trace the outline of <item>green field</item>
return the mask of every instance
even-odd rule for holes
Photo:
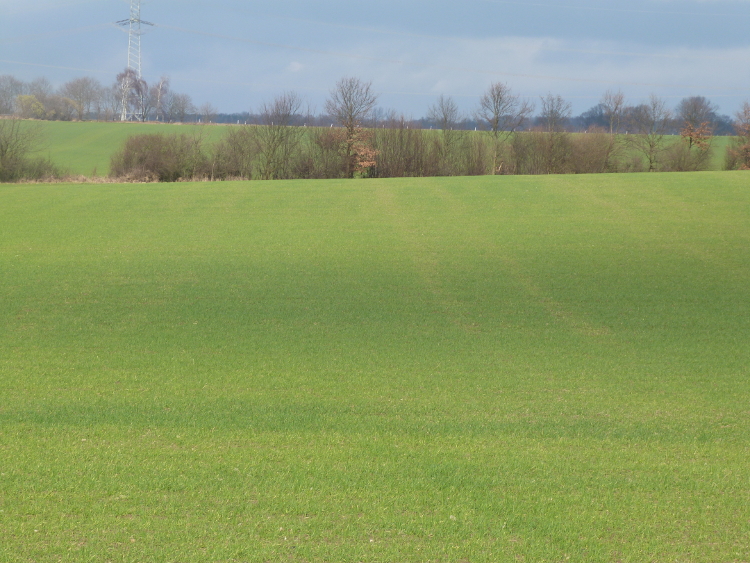
[[[564,562],[746,562],[750,560],[750,180],[747,172],[710,173],[124,185],[0,185],[0,560],[4,562]]]
[[[65,122],[41,121],[28,124],[40,127],[43,139],[41,154],[48,157],[73,175],[94,176],[106,176],[109,172],[111,155],[120,149],[128,137],[135,134],[154,133],[202,135],[209,144],[221,138],[226,133],[226,126],[214,125],[139,123],[101,122]],[[731,137],[716,137],[713,142],[714,150],[711,168],[716,171],[723,168],[726,149]]]
[[[68,122],[40,121],[28,122],[30,126],[40,126],[42,143],[41,154],[75,175],[92,176],[106,176],[109,172],[111,156],[122,147],[126,139],[132,135],[153,133],[203,135],[209,142],[217,140],[226,130],[221,126],[205,126],[193,124],[132,123],[110,122]]]

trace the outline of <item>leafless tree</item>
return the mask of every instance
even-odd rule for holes
[[[213,123],[216,119],[217,111],[215,107],[209,102],[206,102],[199,107],[197,111],[201,117],[202,123],[207,124]]]
[[[377,95],[373,93],[371,82],[364,82],[357,78],[346,77],[341,79],[330,93],[329,97],[325,103],[325,111],[337,120],[348,132],[352,132],[358,127],[362,127],[373,110],[377,101]]]
[[[391,113],[383,116],[383,126],[375,131],[374,145],[378,151],[376,173],[377,177],[418,177],[424,175],[424,163],[426,139],[425,132],[416,124],[392,111]]]
[[[184,123],[190,115],[195,113],[196,109],[189,94],[180,94],[169,92],[163,100],[163,110],[169,122],[175,121]]]
[[[136,73],[133,69],[127,69],[116,76],[116,84],[120,92],[123,108],[126,115],[133,115],[138,121],[145,121],[150,108],[147,83],[143,79],[138,77]]]
[[[632,108],[629,117],[629,126],[633,134],[626,136],[628,145],[645,157],[648,163],[648,170],[653,171],[657,170],[660,156],[665,147],[666,137],[670,129],[672,118],[672,112],[668,109],[664,100],[652,94],[647,103]]]
[[[7,115],[12,114],[17,110],[16,101],[19,96],[25,94],[27,89],[25,84],[11,75],[2,75],[0,78],[0,115],[6,114]]]
[[[570,135],[566,130],[571,113],[571,104],[558,95],[550,94],[541,98],[541,112],[540,116],[544,134],[538,139],[537,150],[542,150],[542,160],[545,164],[545,173],[552,174],[557,174],[569,172],[569,165],[572,158],[572,151],[570,139]]]
[[[521,100],[519,96],[514,94],[506,84],[498,82],[492,84],[480,99],[479,106],[475,114],[475,118],[482,128],[486,130],[491,135],[493,143],[492,164],[493,174],[499,173],[502,165],[499,161],[502,145],[524,122],[533,110],[533,105],[528,101]]]
[[[566,131],[568,121],[571,115],[571,104],[558,95],[554,95],[550,93],[541,98],[541,118],[544,129],[549,133],[558,133]]]
[[[451,96],[445,96],[441,94],[435,103],[428,108],[427,119],[436,125],[438,129],[445,131],[452,130],[457,128],[461,118],[459,110],[457,105]]]
[[[122,108],[122,92],[119,84],[115,83],[109,87],[105,87],[102,92],[100,115],[109,121],[119,119]]]
[[[83,77],[75,79],[64,84],[60,90],[62,96],[71,100],[74,104],[78,120],[83,120],[89,115],[102,96],[103,87],[97,80],[87,77]]]
[[[46,119],[55,119],[60,117],[57,113],[61,105],[58,100],[55,100],[55,93],[52,84],[45,78],[37,78],[28,84],[23,86],[23,93],[15,98],[15,107],[18,114],[25,118]]]
[[[458,106],[452,97],[441,94],[435,103],[428,108],[427,119],[436,125],[441,132],[440,138],[433,138],[433,149],[432,162],[435,175],[453,175],[457,173],[458,166],[457,159],[458,147],[463,137],[463,131],[459,130],[459,125],[462,118]]]
[[[294,155],[300,143],[303,129],[294,125],[299,118],[303,100],[294,92],[286,92],[276,97],[272,102],[263,104],[260,113],[263,125],[257,130],[257,137],[260,147],[260,173],[262,179],[286,178],[290,176],[293,165]]]
[[[27,89],[28,94],[35,96],[42,104],[46,104],[47,100],[54,95],[55,90],[51,83],[45,77],[40,77],[30,82]]]
[[[258,128],[251,126],[234,126],[227,128],[226,132],[213,148],[212,160],[213,166],[213,177],[221,179],[242,179],[249,180],[254,178],[257,165],[259,143],[256,137]]]
[[[708,124],[712,130],[717,117],[718,107],[703,96],[694,96],[682,99],[676,107],[676,117],[682,124],[686,124],[696,129],[700,128],[703,124]]]
[[[686,141],[688,156],[693,152],[704,153],[704,162],[709,160],[715,125],[717,118],[718,107],[703,96],[694,96],[682,99],[676,109],[676,118],[681,127],[681,137]]]
[[[625,101],[624,94],[620,91],[615,92],[608,89],[605,93],[600,103],[603,109],[604,115],[608,122],[610,136],[619,132],[621,122],[625,108]]]
[[[343,148],[344,168],[345,176],[349,178],[353,177],[357,164],[357,148],[361,136],[358,130],[363,126],[373,110],[377,101],[377,96],[372,90],[372,82],[364,82],[357,78],[345,77],[340,80],[332,91],[325,103],[325,109],[328,114],[335,118],[338,123],[345,128],[346,135]]]
[[[149,96],[151,101],[150,103],[156,115],[156,120],[168,121],[165,119],[164,104],[166,99],[170,91],[170,85],[169,78],[165,76],[162,76],[159,81],[150,88]]]
[[[134,101],[134,114],[137,120],[143,122],[147,121],[149,115],[153,109],[152,105],[153,101],[150,95],[150,90],[145,80],[141,78],[136,80],[133,84],[132,89],[132,94]]]

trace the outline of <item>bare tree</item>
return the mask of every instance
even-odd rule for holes
[[[4,75],[0,77],[0,115],[5,114],[13,114],[17,108],[16,101],[19,96],[25,94],[27,89],[25,84],[11,75]]]
[[[64,84],[60,91],[61,95],[71,100],[74,104],[78,120],[84,120],[91,112],[98,102],[102,95],[103,86],[97,80],[87,77],[82,77],[68,82]]]
[[[694,96],[682,99],[676,109],[676,118],[682,125],[681,137],[685,140],[688,154],[693,152],[704,153],[703,161],[707,161],[709,157],[715,124],[718,119],[717,112],[719,108],[703,96]]]
[[[695,96],[682,99],[676,107],[676,118],[683,123],[691,126],[696,129],[700,128],[704,124],[708,124],[712,130],[717,118],[718,107],[703,96]]]
[[[571,115],[571,104],[563,99],[561,96],[550,93],[541,98],[541,118],[544,129],[549,133],[559,133],[565,131]]]
[[[434,139],[434,174],[439,175],[454,175],[457,170],[457,152],[463,133],[458,127],[462,117],[456,103],[451,96],[445,96],[441,94],[435,103],[428,108],[427,119],[436,125],[441,132],[441,139]]]
[[[169,92],[163,100],[162,104],[163,110],[169,122],[175,121],[184,123],[190,115],[195,113],[196,109],[189,94],[178,94]]]
[[[363,125],[373,110],[377,101],[377,96],[372,90],[372,82],[364,82],[357,78],[345,77],[338,82],[325,103],[325,110],[330,115],[346,130],[346,136],[343,147],[344,169],[346,177],[351,178],[355,172],[357,156],[356,150],[361,138],[358,131]]]
[[[213,172],[212,177],[222,179],[242,179],[249,180],[254,178],[259,144],[256,137],[258,128],[249,126],[238,126],[236,127],[228,127],[226,133],[214,146],[212,153]]]
[[[570,135],[566,130],[571,114],[571,104],[558,95],[549,94],[541,98],[541,122],[544,130],[543,134],[538,140],[538,150],[542,151],[542,161],[545,167],[545,173],[552,174],[567,173],[572,151],[570,140]]]
[[[417,177],[424,175],[424,164],[426,137],[425,133],[418,124],[412,122],[403,116],[398,116],[394,110],[384,116],[384,127],[376,129],[374,143],[378,151],[376,173],[378,177]]]
[[[438,129],[445,131],[456,129],[460,121],[461,116],[457,105],[451,96],[445,96],[441,94],[435,103],[428,108],[427,115],[427,119],[436,125]]]
[[[272,102],[263,104],[260,112],[263,126],[257,129],[257,137],[260,147],[260,173],[262,179],[289,178],[293,164],[293,156],[300,142],[303,129],[294,125],[299,118],[303,100],[294,92],[286,92],[276,97]]]
[[[119,119],[122,109],[122,92],[119,84],[115,83],[109,87],[104,87],[102,93],[100,115],[102,115],[107,121]]]
[[[137,76],[136,72],[132,69],[127,69],[116,76],[116,84],[121,96],[121,119],[126,119],[131,116],[140,121],[145,121],[150,107],[148,99],[148,87],[145,81]]]
[[[671,125],[672,113],[667,107],[665,101],[652,94],[647,103],[632,108],[629,117],[629,124],[633,134],[626,137],[629,146],[644,156],[648,163],[648,170],[653,171],[657,170],[660,156],[665,147],[666,137]]]
[[[170,87],[169,78],[166,76],[162,76],[159,81],[150,88],[149,96],[151,101],[150,103],[156,115],[156,120],[168,121],[165,118],[164,103],[170,91]]]
[[[533,106],[530,102],[521,100],[519,96],[515,95],[506,84],[498,82],[492,84],[480,99],[479,106],[475,114],[475,118],[482,128],[489,132],[492,138],[493,146],[492,164],[493,174],[500,173],[502,165],[499,161],[502,145],[524,122],[533,110]]]
[[[206,102],[199,107],[197,111],[201,118],[203,123],[206,124],[212,123],[216,120],[217,110],[210,102]]]
[[[600,104],[602,107],[604,115],[608,122],[610,136],[619,132],[620,126],[625,108],[625,101],[624,94],[620,91],[614,92],[608,89],[605,93]]]
[[[46,101],[54,95],[54,88],[50,82],[45,77],[40,77],[29,83],[27,90],[29,94],[35,96],[41,103],[46,105]]]
[[[150,90],[145,80],[141,78],[135,81],[132,85],[132,95],[134,102],[134,114],[137,120],[143,122],[147,121],[149,115],[153,108],[152,103],[153,101],[150,95]]]

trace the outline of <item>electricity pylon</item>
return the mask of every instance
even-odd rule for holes
[[[128,62],[127,69],[133,72],[139,81],[141,78],[141,43],[140,39],[142,34],[141,25],[153,25],[152,23],[145,21],[140,18],[140,0],[130,0],[130,18],[116,22],[117,24],[128,28],[129,39],[128,44]],[[126,82],[123,86],[121,110],[121,121],[126,121],[128,118],[128,98],[132,84],[130,84],[131,76],[130,71],[126,76]]]

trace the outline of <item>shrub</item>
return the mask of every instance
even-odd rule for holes
[[[706,170],[710,165],[712,153],[710,145],[706,146],[696,146],[690,147],[687,143],[681,142],[675,142],[665,148],[662,158],[660,170],[665,172],[680,171],[695,171]]]
[[[0,182],[11,182],[25,180],[35,180],[54,179],[62,176],[61,170],[48,159],[40,158],[33,158],[31,155],[38,150],[41,142],[41,133],[37,126],[23,122],[19,119],[0,119]]]
[[[250,126],[228,128],[226,136],[213,148],[213,160],[214,166],[213,177],[217,179],[240,179],[249,180],[255,178],[254,169],[257,165],[257,159],[260,149],[255,127]]]
[[[750,102],[745,102],[740,111],[736,114],[735,129],[737,136],[728,147],[725,164],[725,168],[730,169],[735,169],[750,170]]]
[[[572,171],[579,174],[586,173],[601,173],[617,171],[617,163],[616,159],[618,146],[615,137],[602,128],[598,127],[592,127],[585,133],[571,136]]]
[[[182,180],[204,179],[210,177],[210,166],[207,156],[203,153],[201,136],[150,134],[132,136],[126,140],[124,148],[111,157],[110,176],[131,181],[148,181],[171,182]]]

